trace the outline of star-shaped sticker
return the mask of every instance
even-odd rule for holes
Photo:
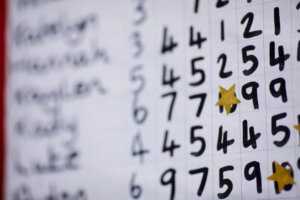
[[[278,162],[274,161],[275,167],[275,173],[268,177],[267,179],[270,180],[276,181],[278,185],[279,192],[280,194],[286,184],[296,184],[294,180],[293,179],[290,174],[291,170],[292,169],[287,169],[280,165]]]
[[[240,101],[234,94],[235,88],[235,84],[233,84],[229,90],[224,89],[223,87],[219,86],[220,88],[221,93],[221,97],[217,103],[215,104],[219,106],[224,106],[226,110],[227,115],[229,115],[231,107],[231,105],[240,103]]]
[[[295,125],[294,128],[299,131],[299,138],[300,139],[300,124],[299,125]],[[299,141],[299,144],[298,144],[300,147],[300,140]]]

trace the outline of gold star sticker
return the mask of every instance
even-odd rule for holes
[[[293,179],[290,174],[291,170],[292,169],[287,169],[280,165],[278,162],[274,161],[275,167],[275,173],[268,177],[267,179],[270,180],[276,181],[278,185],[279,192],[280,194],[282,190],[286,184],[296,184],[294,180]]]
[[[300,123],[299,125],[295,125],[294,128],[299,131],[299,144],[298,144],[300,147]]]
[[[220,88],[221,93],[221,97],[217,103],[215,104],[219,106],[224,106],[226,110],[227,115],[229,115],[231,107],[231,105],[240,103],[240,100],[236,98],[235,94],[234,96],[235,84],[233,84],[229,90],[224,89],[223,87],[219,86]]]

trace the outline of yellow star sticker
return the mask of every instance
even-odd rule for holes
[[[236,98],[235,94],[234,96],[235,84],[233,84],[229,90],[224,89],[223,87],[219,86],[220,88],[221,93],[221,97],[217,103],[216,104],[216,105],[221,106],[225,106],[226,111],[227,115],[229,115],[231,107],[231,105],[240,103],[240,100]]]
[[[295,125],[294,128],[299,131],[300,131],[300,123],[299,125]]]
[[[294,128],[300,132],[300,123],[299,125],[295,125]],[[298,144],[300,147],[300,141],[299,139],[299,144]]]
[[[293,179],[290,174],[291,170],[292,169],[287,169],[280,165],[278,162],[274,161],[275,167],[275,173],[268,177],[267,179],[270,180],[276,181],[278,185],[279,192],[280,194],[282,190],[286,184],[296,184],[294,180]]]

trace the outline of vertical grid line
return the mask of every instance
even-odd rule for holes
[[[214,144],[213,146],[214,142],[213,124],[214,126],[213,119],[213,103],[211,103],[211,123],[210,121],[211,127],[210,126],[211,134],[211,141],[212,151],[211,153],[212,167],[211,171],[212,175],[212,199],[214,199]],[[213,70],[211,69],[212,66],[213,68],[212,57],[212,44],[210,41],[212,40],[209,40],[209,62],[211,67],[210,67],[210,77],[211,75],[210,88],[211,91],[210,94],[213,102]],[[208,1],[207,6],[208,4],[209,14],[209,35],[212,36],[212,26],[211,28],[212,21],[211,17],[212,13],[212,9],[209,0],[206,1]]]
[[[267,153],[267,175],[269,175],[269,170],[268,166],[269,162],[269,147],[268,134],[267,117],[267,110],[268,112],[267,105],[267,86],[266,76],[265,63],[265,30],[264,26],[265,19],[264,21],[265,17],[264,9],[265,7],[265,2],[263,1],[263,34],[263,64],[264,74],[265,92],[265,127],[266,133]],[[267,181],[268,195],[268,199],[270,199],[270,191],[269,184]]]
[[[235,3],[235,21],[236,27],[235,25],[236,31],[236,45],[235,45],[237,48],[237,75],[238,83],[239,93],[241,88],[240,81],[239,58],[239,43],[238,26],[238,8],[237,3],[238,1],[236,0]],[[243,175],[242,170],[242,139],[243,139],[239,133],[240,139],[240,171],[241,175],[240,182],[241,191],[240,192],[241,197],[239,198],[243,199],[242,191],[242,179]],[[240,134],[241,132],[240,120],[241,112],[241,106],[239,106],[238,111],[239,109],[238,120],[238,128]]]

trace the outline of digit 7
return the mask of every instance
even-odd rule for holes
[[[169,96],[173,97],[172,98],[169,109],[168,116],[168,121],[171,121],[173,108],[176,98],[177,94],[177,92],[175,91],[171,92],[170,92],[162,95],[161,97],[163,98]]]
[[[205,168],[202,168],[191,170],[189,172],[190,175],[198,174],[199,173],[203,173],[202,179],[198,190],[197,193],[198,196],[201,196],[205,187],[206,182],[208,174],[209,169],[207,167],[203,167]]]
[[[200,102],[197,110],[196,115],[198,118],[201,114],[203,109],[207,94],[205,93],[202,93],[198,94],[192,95],[188,98],[192,100],[193,99],[195,99],[200,98]]]

